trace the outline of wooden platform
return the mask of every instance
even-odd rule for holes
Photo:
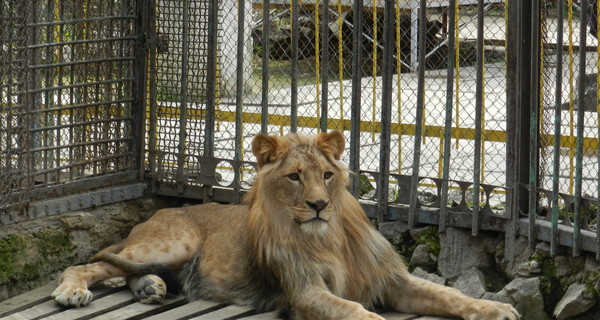
[[[94,299],[87,307],[69,309],[58,306],[49,296],[56,286],[54,282],[7,300],[0,302],[0,319],[22,320],[49,319],[65,320],[74,319],[116,320],[131,319],[173,320],[178,319],[209,319],[213,320],[224,319],[269,320],[278,319],[276,312],[257,314],[252,308],[234,305],[230,305],[201,300],[188,303],[183,296],[170,296],[163,304],[149,305],[136,302],[132,299],[132,295],[129,290],[123,287],[115,287],[99,286],[92,288]],[[437,317],[427,317],[396,313],[383,313],[382,317],[392,320],[422,320],[445,319]]]

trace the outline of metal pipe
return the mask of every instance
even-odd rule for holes
[[[269,86],[269,67],[270,45],[270,14],[269,10],[270,4],[270,0],[263,0],[263,22],[262,45],[262,84],[261,91],[262,95],[261,102],[261,132],[267,133],[268,131]]]
[[[419,41],[418,46],[418,62],[417,71],[418,75],[417,88],[417,99],[415,123],[414,149],[412,169],[411,186],[410,193],[408,225],[412,229],[416,224],[418,197],[419,174],[421,155],[421,147],[423,123],[424,101],[425,79],[425,69],[426,65],[425,60],[426,50],[425,41]],[[426,39],[426,0],[420,0],[418,19],[419,29],[419,39]]]
[[[529,227],[528,234],[530,247],[534,247],[536,242],[536,219],[538,207],[538,167],[539,169],[538,156],[539,122],[539,110],[542,102],[540,100],[540,61],[541,57],[540,48],[540,0],[533,0],[532,3],[531,54],[531,101],[530,112],[529,135],[529,178],[528,182],[529,188],[529,217]]]
[[[579,50],[579,75],[578,100],[576,140],[576,145],[575,184],[575,193],[574,191],[575,201],[574,206],[573,241],[574,245],[573,250],[573,256],[580,256],[582,244],[581,233],[582,192],[583,147],[585,112],[585,83],[586,61],[586,50]],[[588,10],[580,10],[580,47],[586,47],[587,23]],[[580,0],[581,8],[589,8],[588,0]]]
[[[394,25],[394,8],[395,4],[394,0],[385,0],[384,13],[384,40],[385,48],[383,54],[382,98],[381,109],[380,159],[380,176],[378,180],[378,189],[377,222],[380,227],[384,221],[385,216],[387,216],[389,197],[390,158],[391,142],[392,109],[393,77],[393,66],[394,34],[395,30]]]
[[[292,55],[291,60],[291,77],[290,100],[291,98],[290,106],[291,110],[290,115],[290,129],[292,133],[297,132],[298,102],[298,78],[299,70],[298,66],[299,52],[299,15],[298,11],[299,9],[298,0],[292,0],[291,3],[291,33],[291,51]]]
[[[448,195],[451,149],[452,120],[453,100],[453,86],[456,52],[456,45],[455,41],[456,35],[454,31],[456,26],[456,21],[455,16],[456,12],[457,0],[450,0],[448,10],[448,15],[450,18],[448,24],[448,46],[446,90],[446,105],[444,135],[443,145],[444,146],[441,193],[440,198],[440,212],[439,231],[443,233],[446,229],[448,221]]]
[[[328,104],[328,98],[329,92],[328,88],[329,50],[329,30],[329,0],[323,0],[321,15],[322,13],[321,22],[321,30],[322,34],[321,39],[321,50],[320,54],[321,58],[321,105],[320,124],[320,128],[323,132],[327,132]]]
[[[482,130],[483,112],[485,107],[484,102],[484,90],[483,86],[484,76],[484,45],[483,41],[484,35],[484,4],[483,0],[478,0],[477,24],[476,73],[476,94],[475,127],[474,149],[473,162],[474,160],[473,179],[473,203],[471,227],[471,232],[473,236],[477,236],[479,227],[480,195],[481,167],[482,157]]]
[[[564,13],[564,0],[557,0],[557,39],[556,68],[555,104],[554,130],[553,161],[552,190],[553,197],[552,201],[551,242],[551,255],[555,255],[557,250],[558,240],[558,218],[559,212],[558,203],[560,188],[559,189],[560,177],[560,148],[561,130],[562,112],[561,107],[562,103],[563,51],[563,33],[564,25],[563,21]]]
[[[353,36],[352,75],[351,106],[351,122],[349,155],[349,169],[354,173],[351,177],[351,191],[354,196],[359,196],[360,190],[359,186],[360,180],[360,128],[361,106],[361,83],[362,71],[361,67],[362,55],[362,38],[361,36],[363,24],[362,17],[362,10],[363,0],[354,0],[353,11],[354,26],[353,31]]]

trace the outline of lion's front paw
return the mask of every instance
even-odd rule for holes
[[[469,310],[466,316],[462,317],[466,320],[517,320],[521,318],[518,312],[512,305],[504,303],[493,301],[481,300],[476,301],[478,302],[473,303],[469,306]]]
[[[83,287],[65,284],[63,283],[56,289],[54,291],[51,296],[57,303],[63,306],[70,307],[78,307],[86,305],[93,300],[93,295],[91,291]]]
[[[350,317],[348,317],[348,319],[357,320],[385,320],[384,318],[379,315],[375,313],[369,312],[365,310],[365,312],[358,313]]]
[[[166,285],[163,280],[159,277],[155,275],[145,275],[138,280],[133,289],[134,298],[138,301],[145,304],[159,303],[163,301],[167,293]]]

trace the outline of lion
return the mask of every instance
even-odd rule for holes
[[[147,303],[160,302],[171,291],[179,291],[176,270],[185,293],[190,300],[202,299],[252,306],[259,312],[279,309],[293,319],[384,319],[373,311],[375,307],[416,314],[459,317],[463,319],[498,320],[517,320],[521,315],[509,304],[471,298],[454,289],[423,280],[410,274],[403,260],[384,237],[372,226],[360,204],[347,189],[350,171],[339,161],[346,145],[342,133],[335,131],[311,137],[295,134],[283,137],[257,134],[252,143],[252,150],[257,159],[258,170],[254,185],[245,196],[243,205],[225,205],[214,203],[160,210],[147,221],[136,226],[123,242],[103,249],[87,264],[67,268],[60,277],[58,287],[51,295],[57,303],[68,307],[87,305],[93,298],[88,286],[112,277],[126,276],[136,300]]]

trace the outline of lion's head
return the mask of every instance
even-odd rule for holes
[[[288,225],[292,229],[296,228],[307,234],[318,234],[326,232],[339,218],[336,213],[336,204],[334,200],[340,198],[339,192],[345,189],[348,180],[346,167],[338,161],[344,150],[344,137],[338,130],[330,133],[321,133],[315,138],[309,138],[304,136],[293,134],[284,137],[270,136],[261,133],[255,137],[251,148],[257,159],[259,170],[255,185],[245,199],[253,205],[259,204],[265,206],[271,214],[268,218],[275,220],[280,225]]]

